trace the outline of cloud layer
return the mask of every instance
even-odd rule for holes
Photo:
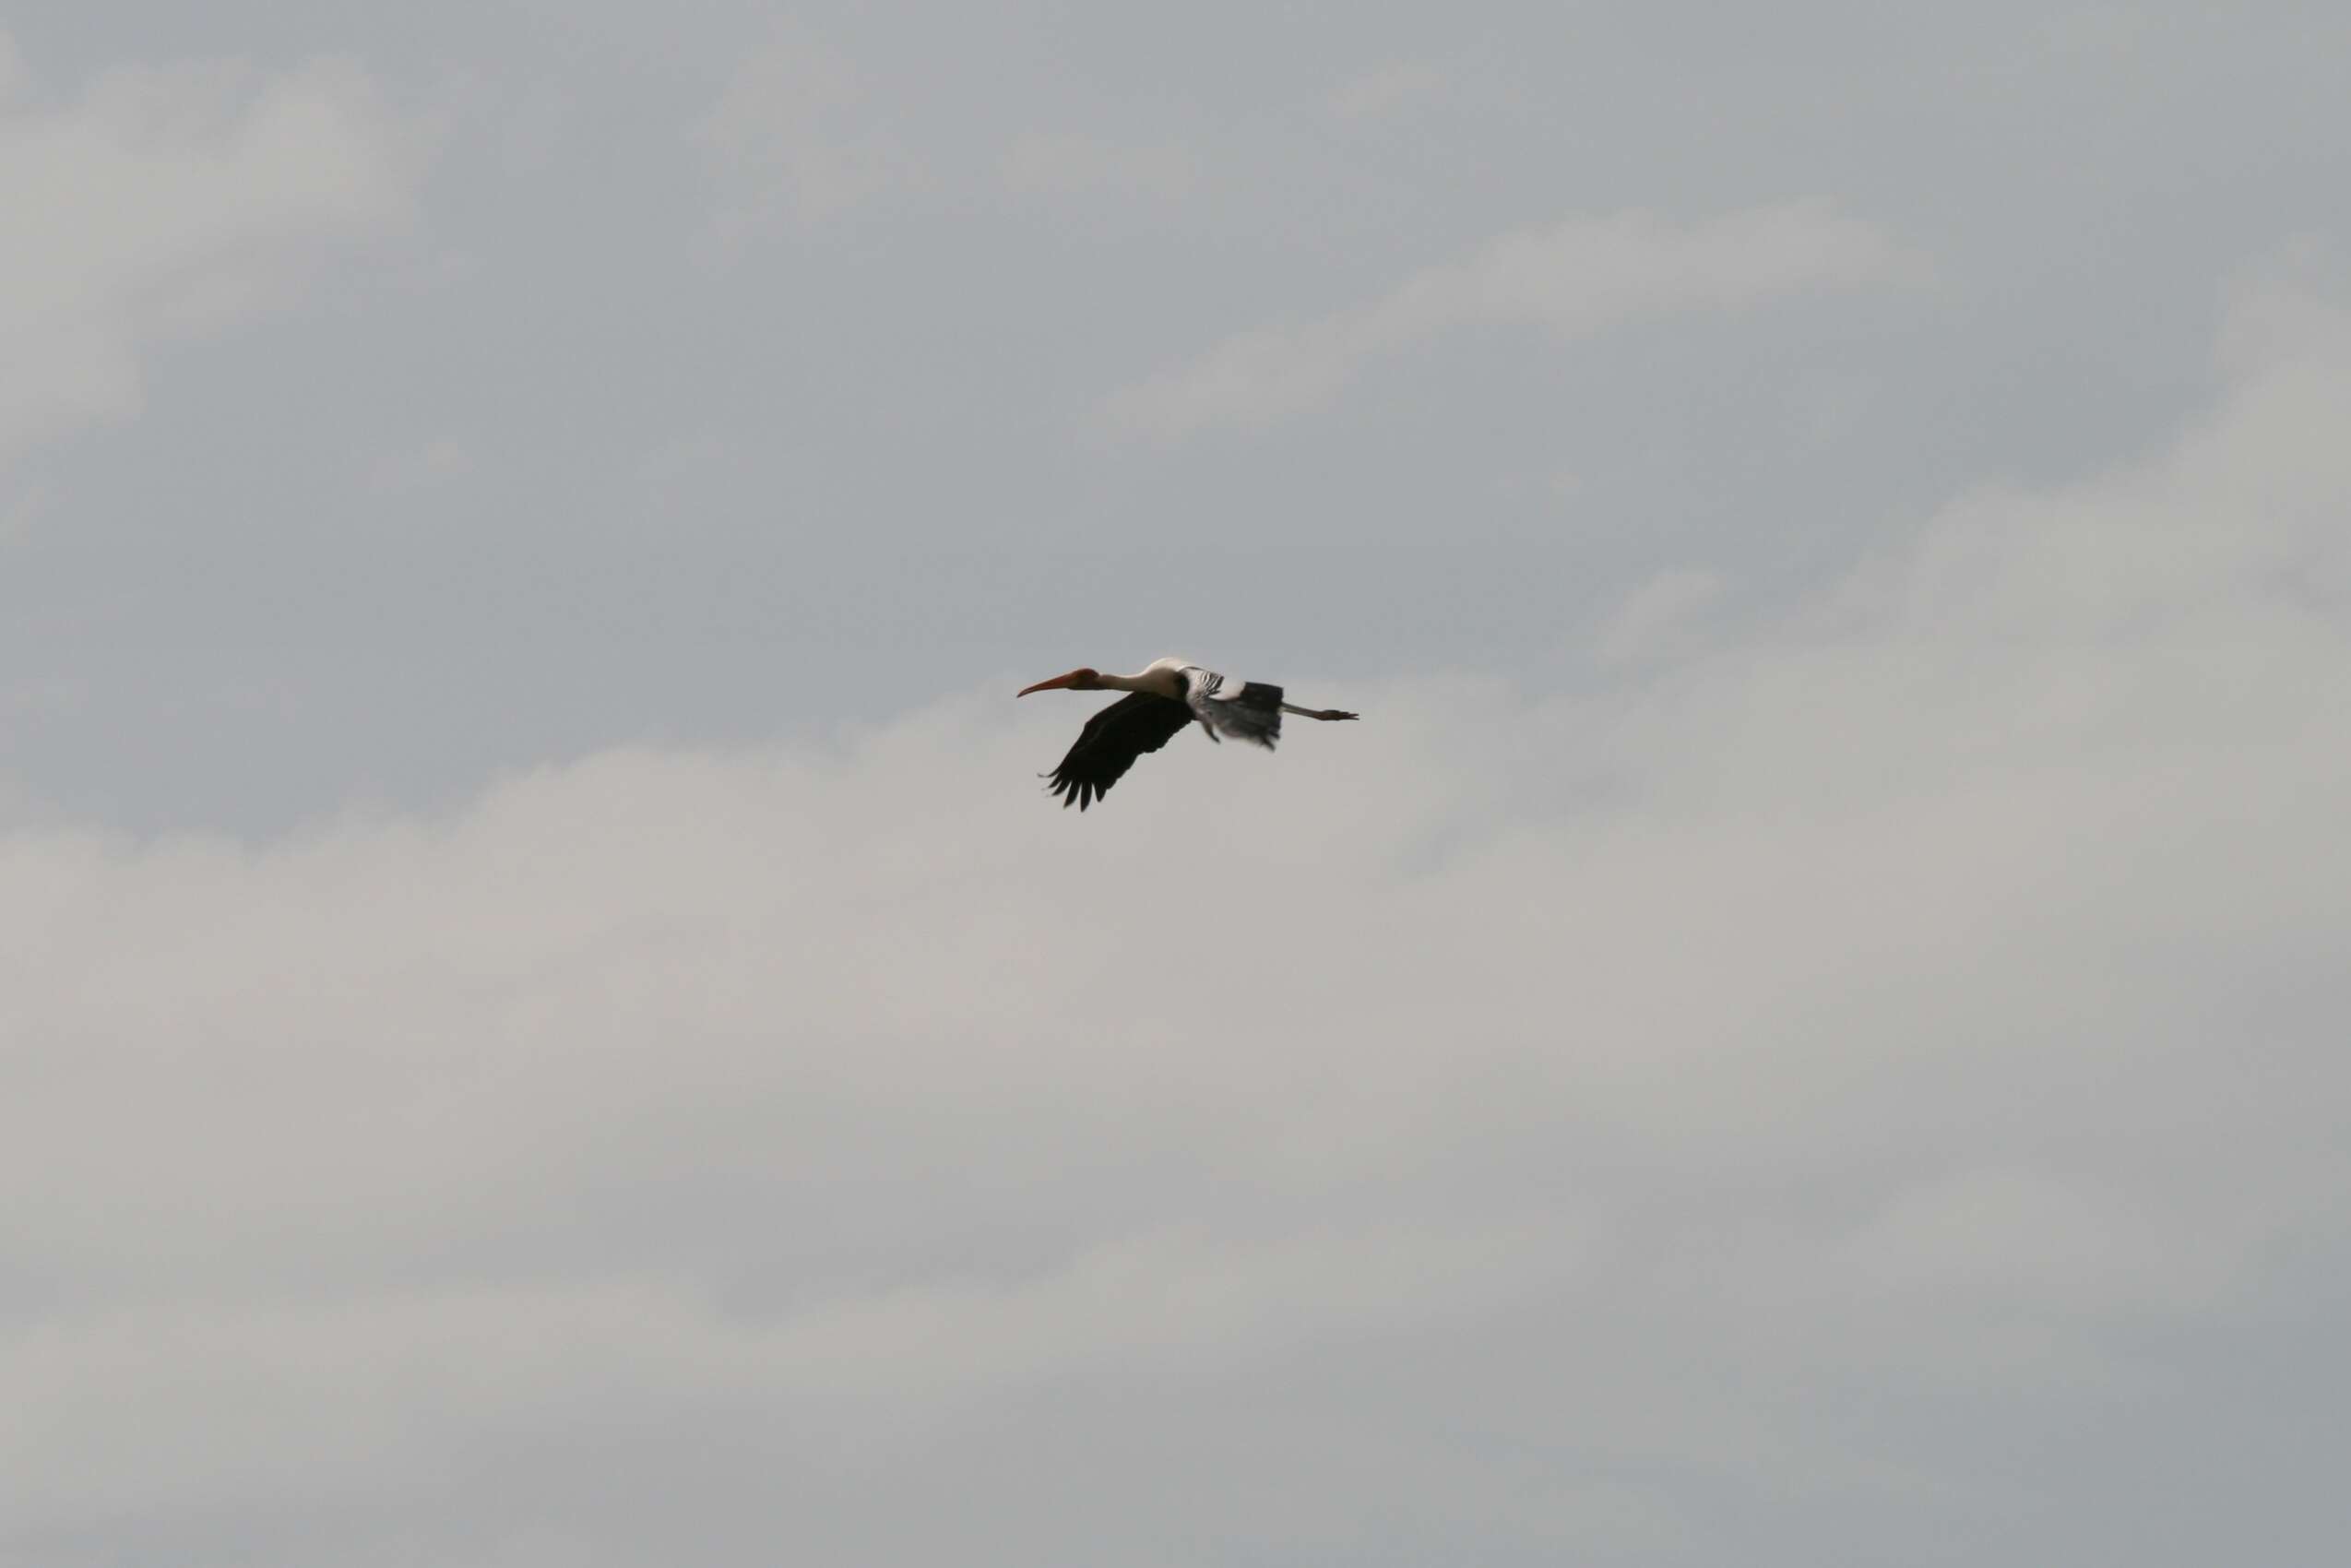
[[[2328,433],[2351,393],[2351,316],[2321,294],[2269,285],[2237,303],[2214,405],[2166,450],[2076,486],[1970,496],[1762,630],[1682,640],[1586,696],[1536,700],[1482,679],[1356,688],[1310,671],[1267,671],[1368,721],[1298,731],[1276,757],[1177,742],[1083,820],[1035,792],[1084,709],[976,692],[825,751],[617,752],[513,778],[450,816],[347,819],[261,845],[21,826],[0,841],[0,1550],[31,1562],[2212,1562],[2261,1516],[2283,1556],[2328,1537],[2312,1455],[2343,1390],[2329,1301],[2346,1293],[2343,949],[2351,934],[2345,456]],[[1689,254],[1668,287],[1554,288],[1576,232],[1502,247],[1405,289],[1336,336],[1375,345],[1496,313],[1574,328],[1637,301],[1718,299],[1756,285]],[[1872,276],[1885,258],[1869,232],[1795,226],[1776,279]],[[1624,624],[1686,625],[1736,595],[1666,584]]]
[[[43,102],[20,80],[0,122],[0,208],[14,216],[0,257],[0,464],[42,438],[136,411],[145,355],[159,342],[206,335],[276,305],[338,246],[393,231],[410,219],[424,147],[417,127],[395,113],[364,73],[345,62],[320,61],[274,76],[220,65],[131,65],[101,72],[69,103]]]
[[[834,218],[913,178],[913,165],[892,143],[873,103],[873,86],[849,58],[800,23],[786,20],[772,27],[766,38],[736,66],[718,101],[692,129],[714,181],[720,202],[713,235],[730,247],[780,224],[810,226]]]
[[[1229,338],[1196,361],[1116,394],[1110,406],[1112,420],[1130,430],[1171,439],[1219,423],[1263,424],[1318,405],[1374,362],[1466,326],[1528,326],[1565,339],[1671,314],[1739,308],[1801,290],[1853,287],[1913,274],[1918,264],[1877,227],[1813,202],[1753,208],[1685,224],[1641,211],[1578,219],[1497,236],[1461,259],[1418,272],[1371,303],[1302,324],[1262,328]]]

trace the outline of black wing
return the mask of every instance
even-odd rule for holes
[[[1146,693],[1132,693],[1095,713],[1087,721],[1076,742],[1050,778],[1051,792],[1062,797],[1065,808],[1074,802],[1083,812],[1124,775],[1142,753],[1156,752],[1193,719],[1193,714],[1184,704]]]
[[[1184,671],[1189,707],[1211,737],[1225,736],[1250,742],[1273,750],[1280,733],[1282,687],[1260,683],[1237,683],[1211,671],[1193,668]]]

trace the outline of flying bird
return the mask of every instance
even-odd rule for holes
[[[1134,675],[1107,675],[1085,667],[1024,688],[1017,695],[1059,689],[1080,691],[1112,690],[1129,694],[1094,714],[1057,768],[1051,775],[1051,791],[1083,811],[1110,790],[1144,753],[1157,751],[1195,719],[1213,742],[1228,736],[1274,749],[1284,713],[1322,720],[1355,720],[1360,715],[1334,709],[1310,709],[1284,702],[1282,687],[1260,683],[1239,683],[1178,658],[1162,658]]]

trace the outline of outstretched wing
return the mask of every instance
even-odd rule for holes
[[[1095,713],[1051,778],[1051,791],[1084,811],[1123,776],[1141,754],[1157,751],[1194,719],[1187,705],[1147,693],[1137,692],[1127,695]]]
[[[1256,683],[1235,683],[1219,674],[1196,667],[1187,667],[1182,672],[1189,707],[1213,739],[1221,735],[1247,741],[1273,750],[1280,732],[1282,687]]]

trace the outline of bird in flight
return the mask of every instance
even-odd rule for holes
[[[1162,658],[1134,675],[1107,675],[1084,667],[1024,688],[1018,696],[1047,690],[1118,691],[1128,695],[1093,714],[1057,768],[1051,775],[1051,791],[1083,811],[1110,790],[1145,752],[1155,752],[1192,722],[1198,721],[1213,742],[1228,736],[1273,749],[1284,713],[1321,720],[1355,720],[1360,715],[1335,709],[1310,709],[1284,702],[1282,687],[1260,683],[1239,683],[1178,658]]]

